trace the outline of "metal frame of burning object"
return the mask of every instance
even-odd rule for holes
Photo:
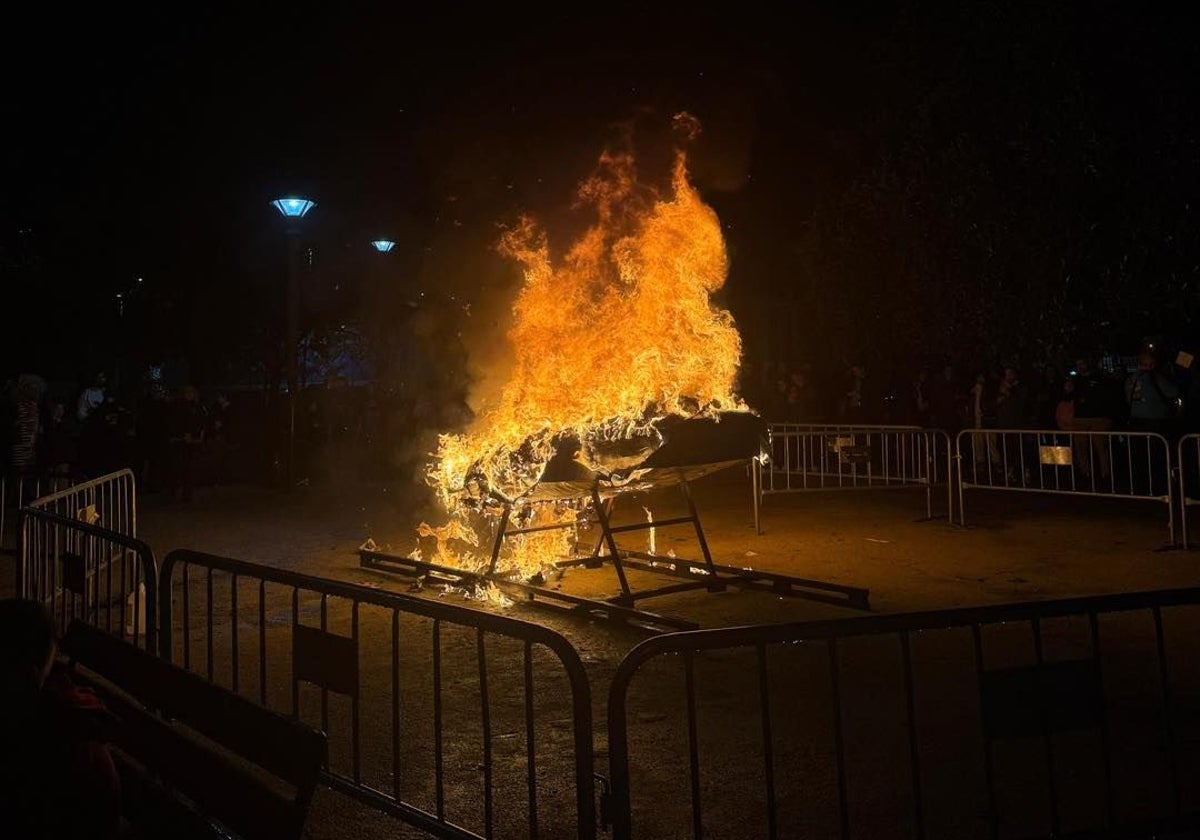
[[[550,462],[537,485],[518,499],[509,499],[491,490],[489,501],[501,506],[486,571],[474,572],[363,546],[359,553],[362,566],[413,575],[427,574],[463,587],[492,584],[531,603],[540,599],[562,605],[566,611],[658,629],[696,629],[697,623],[638,609],[637,601],[693,590],[722,591],[732,587],[795,597],[859,609],[868,609],[868,589],[714,563],[692,494],[689,482],[713,472],[744,464],[761,453],[761,439],[756,430],[749,448],[746,424],[727,435],[724,430],[739,423],[722,421],[691,418],[669,428],[665,438],[684,438],[683,445],[664,445],[624,475],[580,474],[568,448],[560,450],[559,465]],[[613,567],[621,591],[605,600],[567,594],[548,587],[543,574],[524,580],[499,568],[503,546],[508,538],[591,525],[601,530],[589,554],[555,560],[553,569]],[[687,514],[673,518],[612,525],[612,512],[617,496],[677,485],[686,504]],[[695,560],[624,548],[617,545],[616,535],[691,524],[703,558]],[[531,525],[537,506],[565,502],[580,503],[580,515],[564,521]],[[627,569],[676,578],[677,582],[649,589],[634,590],[628,582]],[[717,458],[694,458],[698,451]]]

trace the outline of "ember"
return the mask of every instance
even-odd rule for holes
[[[553,261],[545,232],[529,217],[502,236],[498,251],[523,265],[525,280],[514,307],[514,322],[507,335],[514,357],[512,372],[494,407],[485,411],[465,434],[442,436],[427,477],[451,517],[440,529],[422,525],[420,535],[436,540],[436,561],[476,570],[484,559],[475,550],[506,504],[519,503],[542,480],[551,461],[559,461],[553,472],[580,479],[603,476],[623,481],[664,442],[660,425],[665,418],[717,417],[720,411],[745,409],[734,393],[741,343],[730,313],[711,304],[710,296],[726,282],[727,258],[719,220],[689,183],[684,152],[677,153],[670,196],[661,196],[639,181],[632,154],[605,152],[594,173],[579,186],[577,206],[591,207],[597,219],[558,260]],[[575,533],[569,529],[530,533],[509,541],[502,566],[532,576],[557,558],[573,554]],[[560,500],[518,507],[513,514],[523,526],[569,522],[583,513],[587,501]],[[689,115],[678,115],[676,124],[693,134],[697,124]]]

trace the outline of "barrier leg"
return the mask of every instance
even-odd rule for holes
[[[756,535],[761,536],[763,532],[761,524],[761,466],[757,458],[751,460],[750,464],[752,491],[752,509],[754,524]]]
[[[1179,478],[1178,483],[1179,491],[1180,513],[1181,536],[1182,548],[1188,550],[1188,541],[1187,526],[1188,510],[1185,479],[1185,471],[1183,468],[1183,442],[1179,442]]]
[[[1168,479],[1167,496],[1168,514],[1169,545],[1176,548],[1175,533],[1175,522],[1174,495],[1171,491],[1170,482]]]
[[[1175,539],[1175,495],[1172,491],[1172,486],[1174,483],[1172,479],[1172,466],[1170,462],[1170,445],[1164,440],[1165,461],[1166,473],[1166,491],[1168,511],[1168,527],[1169,541],[1168,545],[1173,548],[1177,546]]]
[[[951,449],[950,437],[947,432],[938,432],[944,440],[946,445],[947,465],[947,523],[952,526],[954,509],[953,501],[954,485],[954,472],[953,457]]]
[[[24,523],[19,511],[17,517],[16,552],[14,567],[15,577],[15,597],[20,598],[28,597],[25,593],[26,580],[25,557],[27,548],[24,536]]]
[[[958,489],[958,501],[960,521],[960,527],[966,527],[965,514],[964,491],[962,472],[962,460],[961,449],[958,448],[955,455],[955,459],[957,463]]]
[[[925,486],[926,494],[927,520],[932,520],[932,490],[934,470],[933,445],[933,440],[932,435],[926,434],[925,439],[926,448],[925,457]]]

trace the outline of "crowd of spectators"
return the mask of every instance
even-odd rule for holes
[[[962,376],[956,366],[947,363],[936,372],[923,365],[912,376],[878,384],[860,363],[822,375],[806,365],[743,370],[743,388],[750,403],[772,422],[820,424],[865,424],[912,425],[944,430],[953,437],[963,430],[979,430],[965,437],[965,466],[1009,482],[1035,479],[1040,457],[1035,444],[1067,445],[1067,438],[1015,434],[1008,430],[1083,432],[1139,432],[1160,435],[1172,445],[1181,435],[1200,431],[1200,376],[1193,374],[1191,354],[1179,353],[1166,359],[1147,343],[1135,358],[1107,359],[1103,367],[1082,356],[1069,367],[1050,362],[1024,368],[1012,364],[977,370],[972,376]],[[1159,456],[1150,457],[1151,439],[1140,435],[1073,434],[1068,442],[1077,479],[1093,490],[1112,489],[1115,482],[1149,481],[1158,493],[1166,476]],[[1152,464],[1151,476],[1127,466],[1134,462]],[[1127,467],[1114,477],[1114,463]],[[1174,445],[1167,446],[1167,457],[1174,459]]]
[[[1148,345],[1133,364],[1097,365],[1084,356],[1068,364],[1011,365],[974,369],[948,364],[919,366],[909,376],[882,377],[862,363],[835,368],[798,364],[743,365],[740,391],[754,409],[772,422],[921,425],[954,433],[964,429],[985,430],[973,438],[976,460],[998,460],[998,439],[986,429],[1026,429],[1100,432],[1125,429],[1160,433],[1169,439],[1200,429],[1200,376],[1195,376],[1187,353],[1164,360]],[[141,490],[187,502],[198,485],[233,483],[274,484],[285,480],[289,418],[283,393],[262,390],[202,393],[190,384],[170,390],[148,381],[133,394],[113,392],[102,372],[73,389],[51,385],[35,374],[11,378],[0,390],[0,457],[4,476],[87,478],[129,466],[136,472]],[[327,382],[301,391],[295,418],[294,481],[298,484],[345,479],[386,479],[421,474],[421,464],[434,444],[429,433],[461,425],[469,413],[465,407],[371,385],[354,385],[333,376]],[[1105,463],[1107,442],[1098,436],[1093,443]]]
[[[1136,358],[1136,366],[1115,365],[1102,370],[1085,357],[1078,358],[1068,370],[1052,361],[1024,368],[1013,364],[980,369],[967,377],[952,363],[935,370],[922,365],[908,381],[876,383],[862,364],[850,364],[841,372],[814,372],[812,366],[781,364],[743,371],[742,389],[750,404],[772,422],[918,425],[954,433],[967,428],[1097,431],[1120,429],[1155,432],[1172,439],[1182,433],[1200,430],[1200,376],[1193,375],[1190,356],[1182,354],[1167,363],[1146,346]]]
[[[190,384],[171,389],[150,381],[135,394],[114,392],[102,372],[74,389],[50,384],[36,375],[15,376],[0,389],[0,475],[79,480],[128,467],[136,472],[142,492],[160,493],[175,501],[189,502],[197,486],[237,483],[273,484],[285,480],[289,418],[285,395],[263,391],[215,391],[206,396]],[[410,427],[418,423],[437,423],[445,418],[418,418],[421,407],[373,386],[355,386],[333,377],[328,382],[302,390],[296,406],[293,480],[300,484],[344,477],[376,479],[392,477],[400,467],[393,442],[413,438]]]

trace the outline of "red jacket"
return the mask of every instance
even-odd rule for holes
[[[45,838],[116,838],[120,827],[120,780],[104,737],[114,722],[101,700],[90,690],[76,686],[62,670],[51,673],[41,693],[25,702],[10,700],[11,708],[4,709],[2,744],[0,752],[0,803],[6,828],[11,828],[14,837]]]

